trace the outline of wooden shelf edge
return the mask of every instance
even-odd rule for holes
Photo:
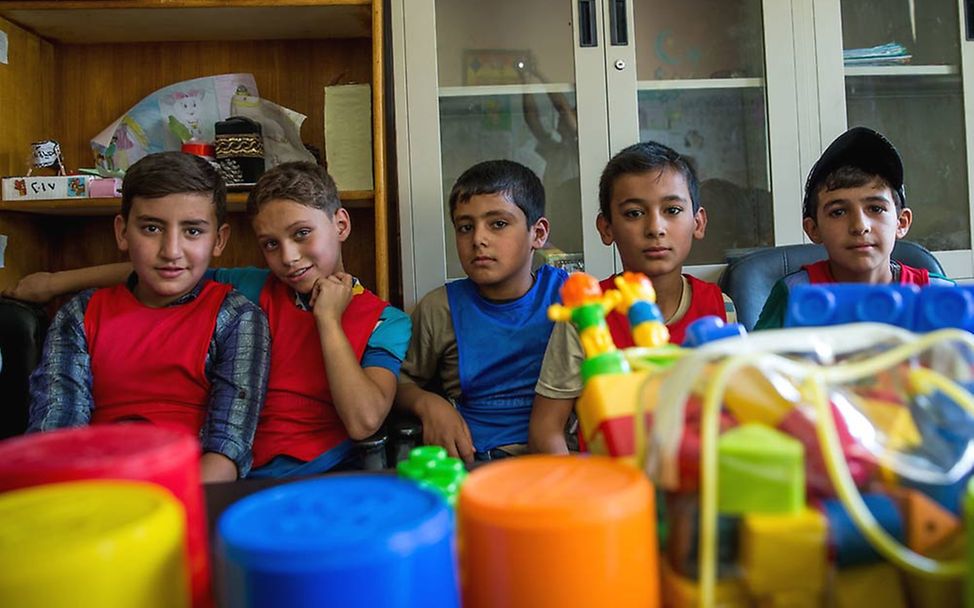
[[[0,1],[0,10],[70,10],[83,9],[88,10],[111,9],[193,8],[217,8],[264,7],[268,6],[267,0],[95,0],[14,0],[12,1]],[[372,0],[275,0],[272,6],[372,6]]]
[[[114,198],[93,198],[89,199],[64,199],[21,201],[0,201],[0,212],[15,212],[48,215],[82,216],[101,215],[113,215],[118,213],[120,209],[120,199]],[[370,190],[365,191],[347,191],[339,193],[344,207],[352,209],[367,209],[373,207],[374,192]],[[228,196],[228,210],[233,213],[240,213],[246,210],[247,192],[230,192]]]

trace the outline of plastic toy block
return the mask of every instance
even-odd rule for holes
[[[667,501],[669,533],[666,555],[670,565],[678,575],[694,580],[698,578],[699,564],[698,560],[699,534],[699,496],[695,494],[671,494]],[[717,578],[730,578],[738,575],[739,517],[718,516],[717,527],[718,540],[717,549]]]
[[[961,530],[961,523],[958,518],[921,492],[908,488],[887,488],[886,492],[896,501],[906,521],[906,539],[909,549],[928,556],[935,548],[943,546]]]
[[[636,403],[642,401],[645,405],[646,436],[648,440],[660,381],[659,377],[646,370],[627,374],[604,374],[593,377],[586,384],[577,406],[578,415],[583,435],[590,452],[625,459],[634,457],[634,419]]]
[[[870,285],[845,283],[840,284],[796,286],[790,291],[784,327],[826,326],[862,322],[875,322],[895,325],[909,330],[914,326],[914,306],[920,289],[913,285]]]
[[[817,497],[833,497],[835,493],[825,465],[815,426],[801,409],[793,408],[777,426],[779,430],[802,443],[804,448],[807,488],[808,494]],[[856,484],[861,487],[867,482],[875,468],[872,456],[852,437],[845,420],[836,406],[831,404],[832,413],[840,443],[851,475]]]
[[[409,458],[398,463],[396,467],[398,476],[416,481],[420,486],[441,496],[452,506],[456,505],[460,488],[467,476],[467,472],[461,459],[448,457],[444,447],[428,445],[414,448],[410,453]]]
[[[909,573],[904,573],[904,578],[907,599],[911,608],[962,608],[964,604],[965,581],[956,579],[937,579]],[[962,558],[966,553],[966,543],[962,535],[957,535],[950,539],[947,543],[936,548],[930,552],[930,557],[939,560],[955,561]],[[970,571],[963,578],[970,578]]]
[[[676,573],[664,560],[660,566],[663,607],[668,608],[699,608],[699,584]],[[750,608],[751,604],[750,599],[741,579],[734,578],[717,581],[714,590],[715,608]]]
[[[835,608],[860,608],[864,606],[881,606],[885,608],[906,608],[905,595],[902,582],[898,570],[887,562],[838,570],[833,578],[832,595]]]
[[[700,412],[700,398],[692,394],[686,403],[683,433],[678,452],[678,467],[679,477],[677,491],[681,493],[694,492],[698,491],[700,480],[701,443]],[[726,412],[721,411],[719,424],[721,434],[735,426],[735,422],[732,416]]]
[[[781,421],[801,400],[800,394],[787,383],[779,383],[783,390],[794,391],[783,395],[762,372],[752,366],[739,371],[730,381],[724,396],[724,404],[739,423],[759,422],[772,427],[777,426]]]
[[[926,332],[950,327],[964,329],[968,331],[974,330],[974,293],[969,286],[929,286],[922,289],[916,304],[916,318],[912,330],[918,332]]]
[[[792,592],[784,592],[758,597],[755,603],[756,608],[820,608],[824,605],[822,593]]]
[[[718,441],[718,508],[721,513],[729,514],[780,513],[799,513],[805,506],[805,482],[803,448],[799,441],[780,432],[762,425],[746,424],[732,429],[722,434]]]
[[[911,449],[921,444],[922,438],[914,422],[909,408],[903,404],[876,399],[860,398],[855,401],[855,406],[868,418],[878,432],[885,436],[884,444],[891,450]]]
[[[727,338],[746,336],[746,329],[740,323],[727,323],[718,316],[709,315],[693,321],[687,326],[683,343],[683,347],[698,347],[711,342]]]
[[[742,517],[741,532],[741,566],[746,586],[755,595],[761,596],[785,593],[819,594],[824,590],[828,565],[827,544],[827,526],[825,517],[815,509],[804,508],[795,514],[782,515],[749,514]]]
[[[878,562],[882,559],[860,532],[840,501],[836,499],[823,500],[820,507],[828,522],[829,550],[840,568]],[[905,538],[904,521],[896,503],[892,498],[883,494],[863,494],[863,500],[872,515],[885,530],[900,542],[904,542]]]

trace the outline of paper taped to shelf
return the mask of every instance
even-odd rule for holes
[[[324,117],[325,147],[328,171],[334,179],[339,191],[360,190],[373,190],[372,120],[371,87],[366,84],[329,86],[325,87]]]
[[[2,178],[2,196],[4,201],[37,200],[44,200],[88,197],[88,183],[92,176],[86,175],[72,175],[68,176],[38,176]]]

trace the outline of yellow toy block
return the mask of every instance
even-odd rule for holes
[[[965,585],[963,579],[943,580],[908,573],[904,575],[909,605],[913,608],[960,608],[964,607]],[[928,556],[938,560],[951,560],[964,559],[966,555],[966,547],[964,535],[956,535],[944,544],[929,551]]]
[[[800,400],[800,396],[795,389],[786,383],[782,385],[781,390],[793,390],[794,394],[783,396],[766,376],[751,366],[739,371],[731,380],[724,395],[724,404],[739,423],[757,422],[773,428],[777,426]]]
[[[823,599],[823,595],[819,593],[795,592],[785,592],[781,593],[758,597],[756,603],[757,608],[821,608],[824,604]]]
[[[920,434],[907,407],[902,404],[867,398],[857,398],[855,402],[856,407],[866,415],[877,430],[887,437],[886,444],[890,450],[905,450],[919,445],[923,442]]]
[[[589,379],[579,399],[577,410],[582,433],[590,452],[610,456],[635,465],[634,440],[634,416],[637,403],[641,401],[645,404],[646,436],[647,440],[661,380],[659,376],[649,371],[639,371],[625,374],[600,374]]]
[[[699,608],[699,583],[690,579],[681,576],[673,571],[669,565],[662,559],[661,569],[662,604],[664,608]],[[715,601],[714,608],[751,608],[750,599],[745,587],[740,579],[724,579],[717,582],[714,592]]]
[[[863,606],[881,606],[885,608],[906,608],[905,595],[902,582],[898,570],[888,563],[882,562],[838,570],[834,578],[832,595],[835,608],[859,608]]]
[[[741,565],[746,586],[754,595],[761,596],[788,593],[818,594],[823,591],[826,581],[827,559],[827,521],[824,515],[817,510],[805,508],[796,514],[780,515],[750,514],[743,517],[741,532]]]

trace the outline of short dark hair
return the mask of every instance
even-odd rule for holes
[[[502,194],[511,200],[526,215],[528,228],[545,215],[545,193],[543,185],[537,175],[527,167],[517,162],[506,160],[491,160],[476,164],[464,171],[454,184],[449,196],[449,211],[452,218],[458,204],[464,202],[477,195]]]
[[[881,185],[890,189],[897,213],[905,208],[905,202],[901,195],[901,189],[895,188],[887,179],[882,176],[851,165],[846,165],[836,169],[825,176],[819,181],[815,190],[809,193],[808,201],[803,207],[803,217],[816,220],[819,206],[819,194],[845,188],[854,188],[868,185],[878,181]]]
[[[207,161],[196,155],[175,151],[148,154],[128,168],[123,179],[121,213],[122,217],[127,221],[135,198],[159,198],[172,194],[194,193],[211,195],[215,206],[217,226],[224,224],[227,216],[227,199],[225,182],[217,170]]]
[[[631,174],[639,174],[655,171],[661,172],[666,168],[673,169],[682,175],[687,183],[692,205],[692,210],[695,214],[700,209],[699,196],[699,182],[695,169],[689,160],[671,148],[660,143],[651,141],[634,144],[622,150],[610,159],[602,173],[599,185],[599,196],[600,212],[606,221],[611,221],[610,209],[614,183],[620,176]]]
[[[324,211],[330,219],[341,206],[341,202],[336,184],[333,179],[323,167],[314,163],[305,161],[294,161],[280,164],[264,173],[249,194],[247,202],[247,215],[252,218],[259,212],[263,205],[272,200],[289,200],[302,205]]]

